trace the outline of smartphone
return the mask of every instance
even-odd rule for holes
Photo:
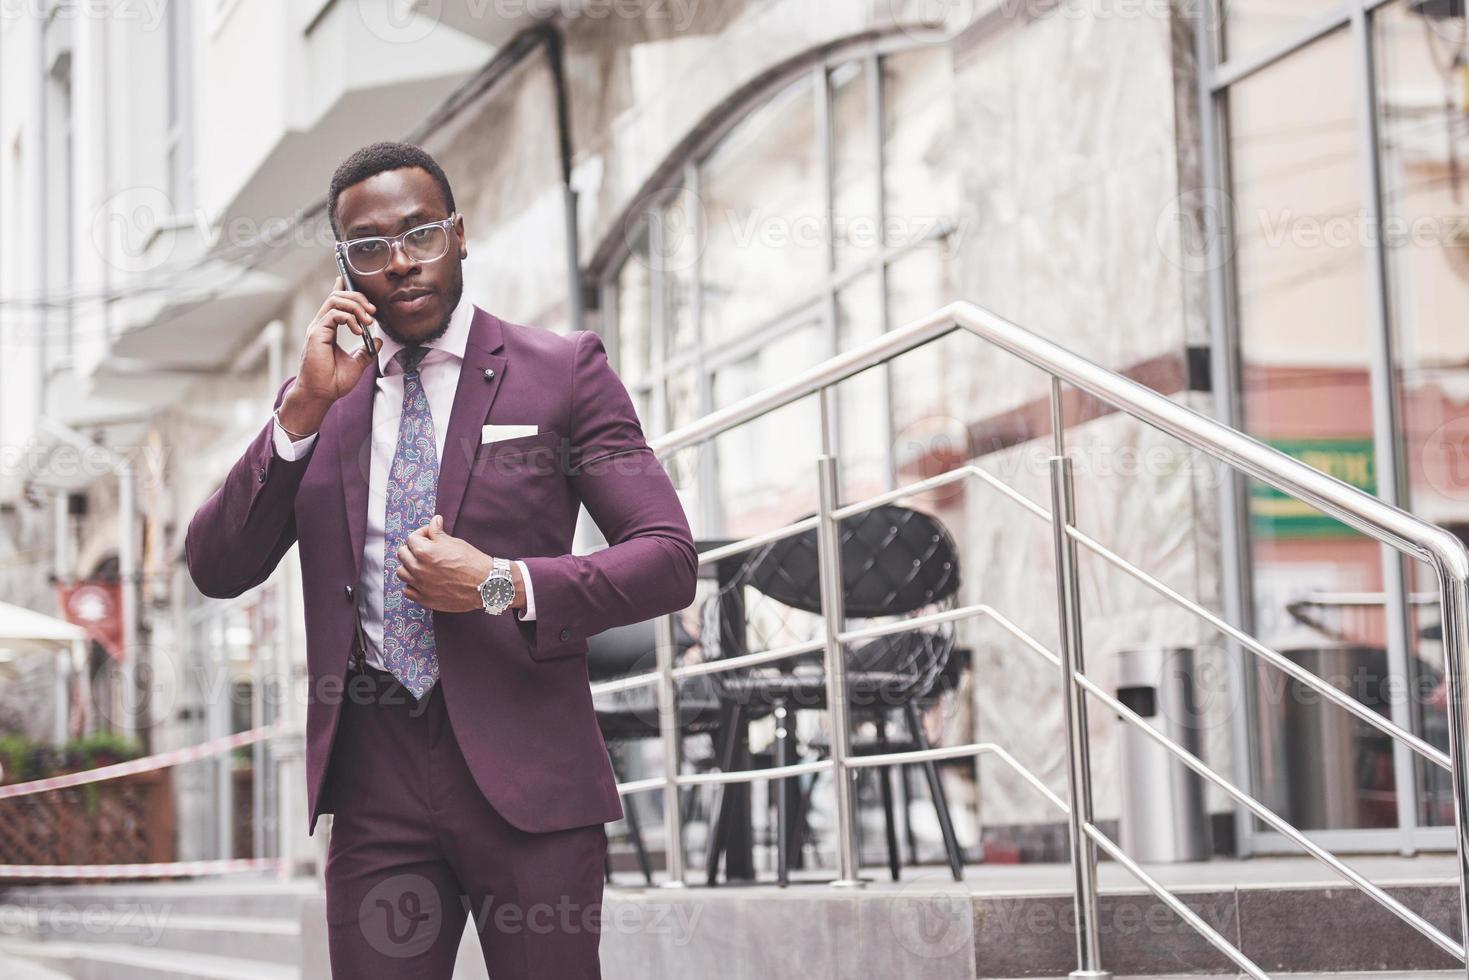
[[[341,249],[337,247],[334,251],[337,264],[345,289],[349,291],[357,290],[353,283]],[[372,326],[369,322],[364,325],[364,334],[362,346],[358,349],[359,354],[364,348],[370,351],[376,346]]]

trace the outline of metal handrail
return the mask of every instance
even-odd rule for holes
[[[1085,675],[1075,547],[1082,544],[1238,641],[1241,645],[1452,773],[1460,877],[1461,935],[1469,936],[1469,835],[1465,834],[1469,801],[1462,738],[1466,728],[1466,654],[1469,644],[1469,553],[1451,533],[1351,486],[973,304],[958,301],[650,442],[660,457],[694,445],[812,394],[819,395],[824,419],[831,413],[830,392],[837,383],[961,328],[1050,374],[1055,453],[1050,460],[1052,506],[1049,512],[972,463],[842,508],[835,501],[835,460],[827,444],[830,426],[822,425],[823,453],[818,457],[819,505],[815,517],[715,549],[720,559],[814,526],[818,532],[825,637],[791,647],[745,655],[736,665],[766,662],[818,647],[823,648],[833,749],[828,760],[769,769],[690,776],[680,775],[675,677],[726,669],[717,662],[675,668],[672,615],[658,617],[657,673],[608,683],[620,687],[656,682],[666,770],[662,776],[620,785],[621,793],[663,788],[670,886],[684,886],[679,786],[750,781],[832,769],[836,772],[840,885],[859,885],[848,775],[865,766],[990,753],[1001,757],[1068,812],[1075,885],[1078,969],[1072,976],[1103,977],[1096,917],[1096,850],[1106,851],[1173,909],[1186,908],[1098,830],[1092,819],[1085,694],[1095,697],[1272,826],[1299,844],[1446,951],[1464,960],[1464,947],[1398,902],[1112,698]],[[1075,527],[1071,459],[1066,455],[1061,393],[1063,381],[1215,459],[1307,502],[1362,533],[1430,563],[1439,582],[1451,752],[1447,756],[1131,564]],[[917,628],[918,619],[848,631],[843,623],[839,520],[886,502],[969,476],[979,477],[1052,525],[1056,556],[1060,654],[1049,651],[983,603],[930,615],[948,620],[986,613],[1061,669],[1067,731],[1069,807],[1005,752],[985,744],[847,758],[844,647],[855,638]],[[1196,917],[1183,917],[1252,976],[1265,976],[1257,966]]]
[[[1093,553],[1130,575],[1182,608],[1188,610],[1256,655],[1320,694],[1327,700],[1392,738],[1405,744],[1424,758],[1446,770],[1453,769],[1450,756],[1286,657],[1224,620],[1195,601],[1188,598],[1123,558],[1084,532],[1072,526],[1066,528],[1066,533]]]
[[[1179,606],[1186,609],[1338,707],[1408,747],[1428,761],[1448,771],[1453,767],[1448,755],[1231,624],[1072,526],[1066,532],[1091,551]],[[971,476],[979,477],[1044,521],[1051,522],[1051,513],[974,464],[967,464],[836,509],[834,514],[838,520]],[[820,649],[824,641],[818,638],[786,647],[673,668],[676,679],[760,665]],[[699,553],[700,564],[711,563],[795,534],[814,526],[816,518],[807,518]],[[971,607],[962,607],[924,616],[841,633],[837,638],[843,643],[907,631],[923,626],[967,617],[977,611]],[[655,672],[598,682],[592,689],[595,695],[655,684]]]
[[[1133,380],[1109,370],[980,306],[957,301],[763,390],[650,441],[649,446],[660,456],[698,444],[961,328],[1060,379],[1210,455],[1319,508],[1361,532],[1432,563],[1442,563],[1464,581],[1469,581],[1469,553],[1453,534],[1212,419],[1198,413]]]

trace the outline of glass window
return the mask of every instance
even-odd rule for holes
[[[1469,173],[1461,165],[1469,156],[1469,135],[1464,126],[1467,97],[1453,61],[1464,26],[1463,18],[1426,18],[1404,2],[1381,9],[1373,18],[1378,84],[1377,91],[1384,227],[1382,239],[1387,260],[1390,327],[1393,343],[1406,506],[1419,516],[1465,536],[1469,534],[1469,334],[1462,315],[1469,298]],[[1414,682],[1410,687],[1419,733],[1443,750],[1448,750],[1443,663],[1436,580],[1427,566],[1411,561],[1409,621]],[[1422,765],[1419,822],[1438,825],[1452,821],[1453,805],[1448,774],[1432,765]]]
[[[646,239],[645,235],[618,272],[615,289],[615,307],[617,352],[617,366],[620,377],[630,387],[644,383],[652,374],[653,300]]]
[[[661,207],[658,214],[655,280],[662,298],[662,310],[668,324],[666,349],[670,356],[691,347],[696,341],[693,298],[695,277],[698,273],[698,241],[700,216],[697,208],[690,206],[691,196],[681,192]]]
[[[739,537],[770,529],[816,508],[816,459],[821,451],[819,403],[810,396],[732,430],[714,440],[718,472],[718,499],[722,512],[722,536]],[[714,377],[714,408],[721,408],[768,387],[774,378],[787,376],[820,362],[827,355],[820,321],[813,320],[781,332],[748,357],[719,368]]]
[[[738,124],[721,142],[702,168],[701,196],[705,246],[701,262],[704,343],[709,347],[725,343],[770,320],[803,295],[809,295],[825,282],[828,271],[824,193],[818,150],[813,76],[807,73],[793,82]]]
[[[919,430],[926,433],[937,416],[947,415],[951,407],[956,415],[965,416],[964,401],[952,401],[949,388],[968,373],[960,367],[981,349],[968,333],[961,331],[901,355],[890,362],[892,379],[891,412],[900,472],[906,463],[904,457],[927,441],[922,437],[910,439]],[[888,267],[888,303],[891,327],[898,328],[940,307],[951,296],[950,269],[941,243],[910,250]]]
[[[1343,29],[1232,86],[1229,100],[1243,417],[1251,435],[1369,492],[1376,492],[1370,360],[1371,349],[1360,142],[1354,51],[1349,33]],[[1382,589],[1380,555],[1376,542],[1259,482],[1249,486],[1256,633],[1265,643],[1387,714],[1384,610],[1348,602],[1345,595]],[[1254,673],[1257,795],[1303,829],[1390,827],[1397,825],[1391,743],[1374,730],[1301,690],[1274,668],[1260,663]]]
[[[703,412],[700,395],[698,372],[690,366],[670,371],[665,380],[665,401],[667,408],[667,430],[673,430],[696,420]],[[691,488],[696,485],[697,447],[691,447],[676,453],[666,462],[670,477],[677,486]]]
[[[882,124],[883,190],[885,202],[884,239],[889,246],[902,246],[934,235],[936,227],[957,214],[957,181],[960,168],[945,159],[947,144],[953,135],[952,74],[945,48],[921,48],[884,57],[882,61]]]
[[[844,503],[865,498],[889,488],[888,448],[890,415],[884,365],[878,365],[838,385],[836,389],[841,497]],[[883,298],[880,281],[876,273],[868,273],[837,295],[837,348],[844,352],[883,334]]]
[[[878,214],[878,180],[877,149],[874,137],[875,120],[869,93],[872,87],[867,61],[851,61],[834,67],[829,74],[832,139],[832,235],[836,269],[844,269],[875,258],[881,244],[881,225]]]
[[[662,429],[677,427],[791,377],[834,353],[880,336],[886,325],[905,322],[955,297],[945,232],[958,214],[958,162],[945,156],[953,145],[952,76],[947,48],[926,45],[908,52],[836,60],[784,83],[725,131],[708,156],[685,163],[686,189],[650,212],[649,236],[608,283],[607,306],[624,336],[619,360],[639,381],[633,388],[641,411],[650,399]],[[836,387],[841,499],[849,501],[889,489],[897,457],[902,480],[924,475],[934,463],[957,464],[952,447],[968,444],[962,424],[970,379],[959,366],[975,352],[971,338],[954,336],[901,364],[880,365]],[[813,395],[713,439],[701,459],[693,449],[664,460],[702,537],[739,538],[778,526],[817,509],[816,459],[823,448],[819,399]],[[761,646],[796,639],[789,610],[768,622],[751,606],[746,617]],[[963,721],[948,723],[942,745],[973,740]],[[957,538],[965,538],[963,509],[955,505],[942,515]],[[945,508],[944,500],[913,500],[913,506]],[[894,418],[914,423],[895,436]],[[828,132],[817,129],[824,99]],[[817,812],[830,805],[817,796]]]
[[[1258,51],[1272,44],[1285,41],[1331,10],[1345,8],[1341,0],[1213,0],[1222,6],[1225,12],[1224,27],[1225,60]]]

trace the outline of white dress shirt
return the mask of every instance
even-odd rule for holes
[[[374,324],[374,332],[384,340],[377,357],[383,373],[376,381],[373,414],[368,503],[361,576],[355,591],[367,640],[367,662],[386,671],[381,652],[383,631],[383,572],[385,560],[385,519],[387,474],[396,449],[403,395],[403,371],[393,357],[403,347]],[[429,348],[420,363],[419,374],[432,417],[438,457],[442,461],[447,429],[475,307],[467,296],[462,296],[443,335],[423,345]],[[273,430],[273,446],[278,457],[293,461],[305,453],[316,440],[316,432],[294,442],[276,419]],[[526,598],[526,608],[517,614],[525,621],[537,618],[529,574],[523,562],[517,561]]]

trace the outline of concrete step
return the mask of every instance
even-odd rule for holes
[[[295,919],[303,901],[319,892],[320,885],[313,879],[279,881],[272,877],[242,876],[200,880],[74,884],[10,885],[0,887],[0,905],[41,906],[55,908],[103,907],[148,909],[206,915],[237,915],[245,917]]]
[[[300,980],[300,971],[296,967],[250,959],[168,949],[147,948],[128,944],[99,942],[69,943],[57,941],[38,942],[0,939],[0,956],[20,958],[61,973],[75,980]]]
[[[29,910],[25,921],[13,921],[13,933],[38,942],[82,943],[121,943],[145,948],[204,953],[299,966],[301,954],[300,919],[261,918],[169,912],[153,918],[137,911],[109,907],[88,912],[85,917],[70,915],[58,916],[48,911]]]
[[[922,976],[927,980],[1036,980],[1065,976],[1076,965],[1071,896],[1053,893],[992,894],[972,891],[972,884],[912,881],[898,886],[838,889],[820,885],[663,889],[607,888],[602,943],[604,973],[609,979],[648,976],[720,976],[740,980],[858,976]],[[1452,958],[1352,887],[1273,884],[1264,887],[1178,888],[1181,899],[1269,974],[1404,974],[1417,977],[1454,969]],[[1234,976],[1236,967],[1149,892],[1111,888],[1101,896],[1099,915],[1103,967],[1120,976]],[[1447,884],[1388,885],[1389,892],[1452,937],[1458,937],[1457,888]]]
[[[960,885],[938,871],[908,872],[900,884],[869,874],[868,888],[840,890],[812,880],[781,889],[769,883],[676,889],[609,886],[604,895],[602,950],[604,976],[611,980],[666,976],[739,980],[923,976],[925,980],[1064,977],[1075,964],[1070,895],[1055,887],[1064,868],[978,869]],[[80,980],[177,980],[182,977],[327,980],[324,901],[317,882],[225,881],[10,888],[0,898],[12,926],[17,910],[52,914],[26,929],[1,930],[0,956],[19,955]],[[1325,881],[1301,880],[1302,865],[1274,861],[1158,871],[1194,910],[1271,974],[1331,977],[1337,980],[1462,975],[1443,952],[1354,889]],[[1235,976],[1233,965],[1146,891],[1127,887],[1105,866],[1100,912],[1103,965],[1121,977]],[[1423,865],[1376,866],[1378,883],[1452,937],[1458,934],[1457,885],[1418,877]],[[458,980],[482,980],[477,938],[468,930],[461,948]],[[59,911],[89,931],[67,935],[54,915]],[[133,915],[130,922],[113,917],[118,909]]]
[[[191,881],[11,886],[0,892],[0,907],[15,954],[83,980],[174,980],[181,977],[299,977],[302,959],[301,908],[320,891],[316,881],[281,882],[271,878],[229,879]]]
[[[68,976],[34,961],[0,953],[0,976],[10,980],[72,980]]]

